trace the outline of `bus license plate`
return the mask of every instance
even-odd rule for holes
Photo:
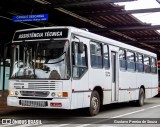
[[[50,106],[55,107],[62,107],[62,104],[60,103],[52,103],[54,102],[50,103]]]

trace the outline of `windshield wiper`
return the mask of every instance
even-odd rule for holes
[[[53,63],[45,63],[48,64],[54,64],[64,61],[64,59],[61,60]]]
[[[62,59],[56,62],[52,63],[45,63],[48,64],[54,64],[64,61],[66,56],[66,52],[63,52],[63,54],[61,56],[64,54],[65,54],[65,57]]]

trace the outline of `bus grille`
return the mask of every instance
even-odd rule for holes
[[[18,81],[14,83],[14,88],[17,89],[25,89],[40,90],[48,90],[61,91],[62,89],[62,81],[45,81],[47,80],[42,81],[30,80],[20,80],[22,81]]]
[[[39,97],[47,97],[48,96],[50,92],[48,91],[20,91],[20,92],[22,96],[26,96]]]
[[[20,100],[19,103],[20,105],[25,106],[38,107],[47,107],[48,105],[47,101],[34,101],[24,100]]]

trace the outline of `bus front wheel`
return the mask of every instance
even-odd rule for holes
[[[100,97],[98,92],[97,91],[93,91],[91,95],[90,103],[89,112],[90,116],[94,116],[98,114],[100,109]]]

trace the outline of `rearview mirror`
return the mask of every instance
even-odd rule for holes
[[[78,45],[78,53],[83,53],[84,48],[83,48],[84,46],[83,42],[79,42]]]

